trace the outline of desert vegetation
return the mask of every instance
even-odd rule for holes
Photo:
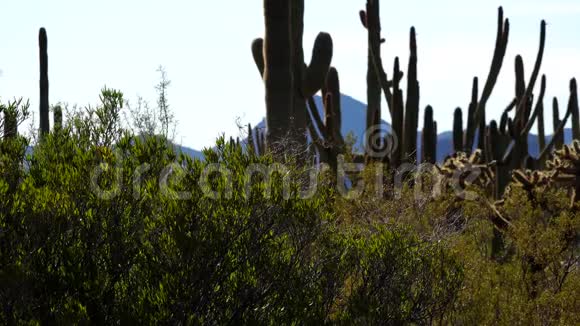
[[[165,92],[169,82],[163,69],[158,87],[159,100],[155,109],[140,101],[136,107],[128,107],[121,90],[102,88],[98,105],[85,108],[70,108],[49,102],[48,38],[46,29],[39,29],[40,99],[38,131],[26,136],[20,131],[31,112],[26,100],[1,101],[0,107],[0,280],[0,323],[9,325],[78,324],[377,324],[381,325],[422,324],[579,325],[580,319],[579,229],[580,225],[580,118],[576,79],[571,79],[565,114],[561,115],[557,98],[551,100],[555,134],[546,136],[544,121],[546,75],[540,75],[546,36],[546,22],[539,23],[539,46],[531,76],[527,81],[521,55],[515,58],[516,90],[497,121],[486,116],[486,106],[503,65],[509,37],[509,21],[498,8],[496,46],[490,54],[490,70],[481,90],[476,76],[465,116],[461,107],[454,111],[453,141],[455,152],[442,162],[436,162],[437,127],[432,106],[423,108],[424,125],[419,127],[418,53],[414,27],[410,31],[408,67],[404,73],[399,58],[393,58],[393,72],[385,71],[378,0],[368,0],[360,14],[361,26],[368,32],[366,145],[363,154],[352,150],[351,140],[340,132],[341,118],[339,67],[332,66],[332,36],[323,32],[317,36],[309,64],[302,49],[304,0],[264,0],[264,37],[251,42],[251,52],[264,85],[267,129],[247,128],[247,138],[225,140],[222,136],[197,159],[185,155],[171,142],[174,121]],[[529,155],[528,135],[535,126],[538,132],[540,156]],[[322,94],[324,116],[320,115],[312,96]],[[386,110],[392,124],[389,130],[379,128]],[[570,124],[574,140],[566,145],[563,131]],[[383,96],[389,107],[380,108]],[[406,95],[400,88],[406,80]]]

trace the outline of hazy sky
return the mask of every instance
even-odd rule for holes
[[[100,90],[104,85],[121,90],[132,103],[140,95],[154,104],[156,99],[154,87],[158,80],[157,67],[163,64],[172,83],[168,92],[169,101],[179,121],[177,142],[197,149],[210,145],[221,132],[235,136],[239,134],[236,122],[257,124],[265,113],[263,87],[249,51],[252,40],[263,35],[262,0],[182,1],[135,1],[131,0],[71,1],[62,0],[44,1],[5,1],[0,7],[0,96],[3,102],[15,96],[29,98],[35,113],[38,109],[38,29],[44,25],[48,33],[50,101],[84,105],[97,103]],[[456,106],[465,107],[469,101],[472,76],[485,78],[489,69],[495,40],[497,7],[502,4],[511,26],[508,50],[500,78],[488,107],[488,117],[497,117],[513,96],[513,62],[516,54],[523,54],[528,79],[537,52],[540,21],[545,18],[548,24],[546,50],[542,71],[548,78],[546,106],[551,111],[551,96],[558,96],[563,105],[567,99],[568,81],[573,76],[580,77],[580,0],[429,1],[390,1],[382,0],[381,5],[383,35],[387,41],[383,48],[383,58],[387,71],[391,71],[394,56],[399,56],[405,71],[408,58],[408,33],[411,26],[416,26],[419,57],[419,77],[421,89],[421,108],[428,104],[433,105],[440,132],[452,127],[452,112]],[[339,71],[342,91],[364,102],[366,98],[366,34],[359,21],[358,11],[364,7],[366,0],[306,0],[304,49],[308,61],[313,40],[320,30],[332,34],[335,46],[333,64]],[[551,126],[551,113],[546,113],[547,124]]]

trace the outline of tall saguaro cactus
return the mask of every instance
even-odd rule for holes
[[[422,133],[422,154],[421,158],[422,162],[427,163],[435,164],[437,159],[436,155],[437,147],[437,125],[433,118],[433,109],[431,106],[427,106],[424,113],[424,125]]]
[[[267,144],[270,148],[275,144],[290,136],[299,143],[306,142],[305,134],[309,121],[306,103],[320,90],[324,83],[331,64],[333,47],[332,40],[329,34],[322,32],[316,37],[311,60],[309,65],[305,64],[302,44],[303,32],[304,0],[264,0],[265,38],[254,40],[252,44],[252,54],[259,72],[265,83],[266,99]]]
[[[288,129],[289,119],[293,110],[292,87],[292,68],[291,55],[290,51],[292,44],[291,36],[289,30],[291,18],[290,9],[291,0],[264,0],[265,36],[263,43],[264,63],[263,79],[265,84],[267,137],[268,147],[280,142],[287,135]]]
[[[463,151],[463,122],[462,111],[460,107],[456,108],[454,112],[453,127],[453,144],[454,150],[455,152],[459,152]]]
[[[410,35],[410,54],[407,75],[407,95],[405,109],[403,132],[404,136],[403,143],[403,159],[415,163],[417,155],[416,151],[417,145],[417,134],[419,110],[419,83],[417,79],[417,46],[416,41],[415,28],[411,26]]]
[[[49,123],[49,92],[48,69],[47,39],[47,34],[45,28],[41,28],[39,32],[39,44],[40,66],[40,82],[39,80],[40,88],[40,131],[42,135],[48,133],[50,128]]]
[[[368,0],[366,6],[366,11],[361,12],[360,18],[362,23],[367,28],[367,77],[367,128],[381,124],[381,87],[379,83],[377,67],[375,63],[375,58],[380,58],[381,48],[381,28],[379,16],[379,0]],[[375,152],[379,150],[372,148],[367,148],[367,152]],[[376,144],[367,141],[366,147],[371,147]]]

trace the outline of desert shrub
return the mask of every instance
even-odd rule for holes
[[[133,135],[118,124],[123,95],[113,90],[104,90],[100,105],[82,112],[73,113],[62,127],[42,136],[28,155],[28,142],[20,138],[2,140],[0,195],[3,199],[0,205],[0,322],[4,324],[135,324],[225,324],[301,324],[380,321],[423,323],[441,314],[441,307],[453,302],[461,277],[461,268],[446,252],[445,248],[421,239],[410,229],[377,225],[350,225],[342,222],[337,211],[339,197],[325,176],[318,176],[318,190],[307,199],[300,196],[307,168],[290,162],[269,177],[258,173],[248,180],[248,169],[255,166],[276,167],[272,158],[247,153],[242,146],[219,139],[214,148],[205,150],[205,161],[200,161],[175,152],[174,146],[164,137]],[[219,175],[225,167],[229,173]]]

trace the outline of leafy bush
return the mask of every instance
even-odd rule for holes
[[[167,324],[186,323],[220,324],[229,323],[288,324],[379,321],[424,323],[441,314],[456,296],[461,280],[461,267],[441,246],[419,239],[412,230],[378,224],[362,226],[343,223],[336,213],[337,194],[326,177],[319,174],[318,192],[306,199],[300,196],[306,171],[301,165],[288,165],[269,176],[258,173],[248,179],[248,169],[257,166],[276,167],[271,157],[246,153],[242,146],[219,139],[215,148],[205,151],[205,161],[194,160],[174,151],[174,146],[163,137],[132,135],[119,125],[119,113],[122,108],[122,93],[104,89],[99,107],[71,114],[63,127],[41,137],[31,154],[26,155],[28,143],[22,138],[2,140],[0,195],[3,199],[0,205],[0,322],[8,324],[102,324],[125,323]]]

